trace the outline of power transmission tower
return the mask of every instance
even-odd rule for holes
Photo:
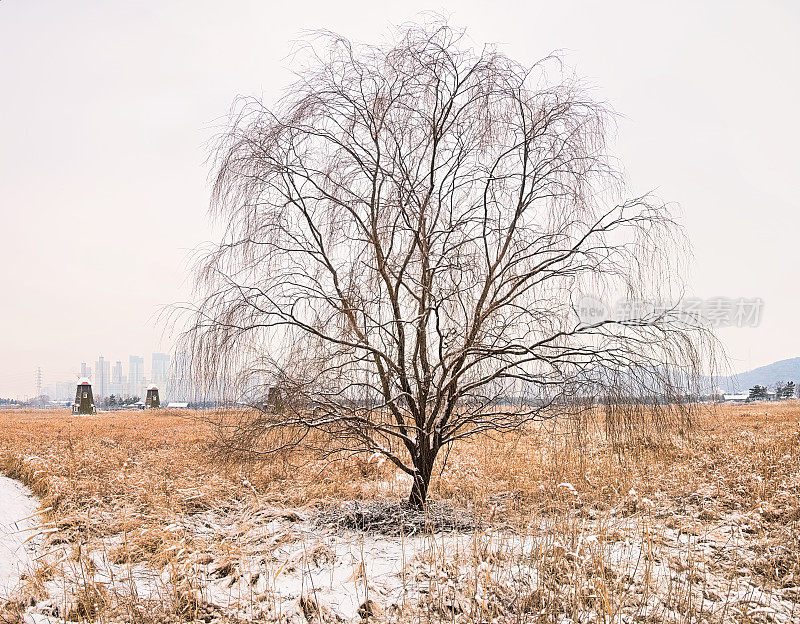
[[[42,370],[40,366],[36,370],[35,376],[37,392],[36,397],[37,401],[41,400],[42,392]]]

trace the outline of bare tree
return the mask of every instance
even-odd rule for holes
[[[438,22],[399,30],[394,43],[381,47],[357,45],[327,32],[312,37],[304,51],[309,61],[283,99],[272,109],[251,98],[238,99],[230,128],[222,135],[216,153],[212,211],[225,227],[224,239],[204,257],[200,273],[202,294],[184,343],[198,375],[248,398],[249,406],[223,426],[230,448],[270,450],[299,442],[310,432],[321,432],[330,449],[379,452],[414,479],[409,503],[423,506],[436,458],[443,447],[480,432],[510,430],[602,401],[617,404],[652,402],[664,417],[685,419],[703,354],[702,328],[672,307],[587,321],[575,313],[579,292],[597,292],[610,302],[617,298],[667,300],[677,291],[682,237],[667,208],[649,196],[623,200],[623,183],[606,152],[607,131],[614,117],[551,57],[526,68],[491,48],[469,49],[462,34]]]

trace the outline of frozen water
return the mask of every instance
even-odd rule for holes
[[[28,568],[33,556],[35,547],[30,538],[35,535],[38,524],[35,516],[39,503],[27,487],[10,478],[0,475],[0,599],[5,599],[18,583],[21,575]]]

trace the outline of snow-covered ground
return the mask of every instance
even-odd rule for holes
[[[646,511],[629,515],[621,509],[609,509],[601,518],[582,513],[559,517],[540,517],[523,532],[495,529],[398,536],[334,529],[316,524],[317,511],[242,504],[179,517],[161,529],[165,550],[177,554],[161,571],[142,562],[123,563],[119,555],[147,533],[136,529],[126,535],[99,537],[83,545],[82,552],[91,565],[66,555],[73,546],[55,542],[50,550],[60,563],[60,572],[45,583],[48,598],[27,609],[28,620],[55,622],[47,617],[80,612],[75,598],[89,585],[100,589],[105,605],[123,611],[136,602],[144,609],[189,610],[193,617],[221,623],[228,615],[238,619],[300,624],[308,622],[362,622],[366,619],[401,623],[418,620],[419,613],[453,622],[512,621],[520,614],[563,614],[562,622],[754,622],[792,624],[799,621],[795,586],[782,589],[750,570],[759,568],[758,544],[749,532],[758,517],[737,512],[704,524],[688,507],[679,515],[650,501]]]
[[[39,504],[28,488],[13,479],[0,475],[0,600],[5,599],[18,583],[21,575],[29,568],[35,549],[32,538],[36,535],[37,524],[36,513]]]

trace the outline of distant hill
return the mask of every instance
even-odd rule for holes
[[[800,380],[800,357],[796,357],[779,361],[745,372],[715,380],[717,386],[728,392],[744,392],[756,384],[771,387],[777,382],[793,381],[797,384]]]

